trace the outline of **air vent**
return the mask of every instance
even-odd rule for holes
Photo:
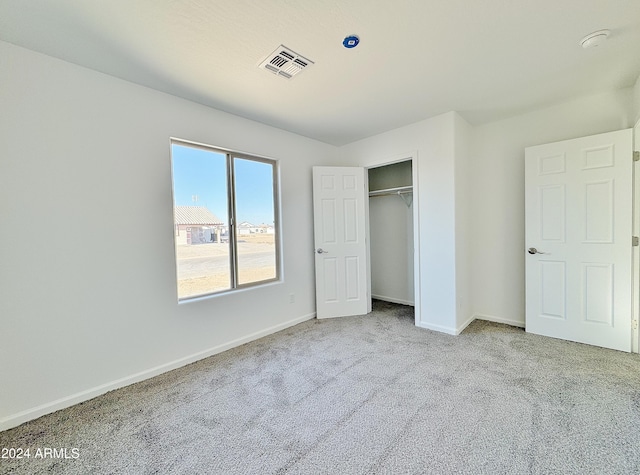
[[[259,66],[262,69],[285,78],[289,79],[298,74],[303,70],[314,64],[313,62],[301,56],[282,45],[266,58]]]

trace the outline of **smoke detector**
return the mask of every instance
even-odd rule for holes
[[[280,45],[277,49],[266,58],[259,66],[260,68],[277,75],[285,78],[290,79],[315,63],[294,52],[290,49],[282,45]]]
[[[586,36],[580,41],[580,45],[585,49],[595,47],[603,43],[607,39],[610,34],[610,30],[605,29],[599,30],[592,33]]]

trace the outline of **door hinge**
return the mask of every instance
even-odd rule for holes
[[[637,236],[632,236],[632,246],[636,247],[640,245],[640,238]]]
[[[634,151],[633,154],[633,161],[640,161],[640,151]]]
[[[632,328],[634,329],[638,329],[638,321],[639,320],[635,319],[633,320],[632,321]]]

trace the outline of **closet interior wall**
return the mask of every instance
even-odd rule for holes
[[[414,305],[414,266],[412,184],[412,171],[411,160],[368,169],[369,193],[369,212],[372,298],[407,305]]]

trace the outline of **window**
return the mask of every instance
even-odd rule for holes
[[[178,299],[182,300],[254,285],[279,279],[278,205],[277,166],[275,161],[232,152],[211,147],[172,139],[171,145],[173,184],[175,250],[177,273]]]

